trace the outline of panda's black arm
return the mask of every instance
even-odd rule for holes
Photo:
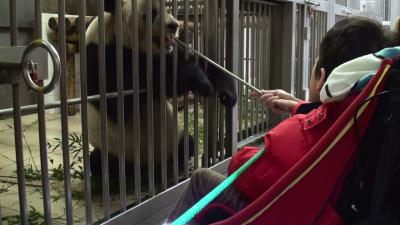
[[[237,97],[236,84],[234,79],[228,75],[223,72],[222,70],[215,66],[207,62],[201,58],[199,58],[199,64],[203,66],[202,67],[206,69],[208,77],[218,95],[219,100],[220,100],[223,105],[229,108],[231,108],[235,105],[237,101]]]
[[[193,62],[186,60],[185,59],[183,54],[179,53],[178,55],[177,72],[177,92],[178,96],[182,95],[189,90],[202,96],[207,96],[211,95],[213,91],[213,87],[210,81],[207,76],[201,68]],[[167,67],[166,70],[166,88],[168,97],[172,97],[173,93],[173,80],[174,76],[173,55],[167,55],[166,62]]]

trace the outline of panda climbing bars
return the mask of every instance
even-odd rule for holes
[[[218,68],[227,74],[231,77],[237,80],[248,87],[260,94],[261,94],[261,91],[257,88],[247,82],[241,78],[223,67],[218,64],[201,53],[185,44],[185,43],[177,38],[174,38],[177,42],[189,50],[193,51],[196,54],[205,60]]]

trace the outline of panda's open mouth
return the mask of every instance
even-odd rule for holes
[[[165,41],[166,47],[174,46],[176,43],[175,38],[173,34],[166,34],[165,37]]]

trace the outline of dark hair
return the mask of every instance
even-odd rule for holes
[[[374,53],[386,47],[395,46],[398,41],[398,36],[387,30],[383,29],[382,25],[376,21],[362,17],[350,17],[342,20],[338,22],[327,32],[320,45],[319,56],[316,66],[316,77],[320,76],[319,72],[321,68],[324,68],[326,73],[326,78],[328,77],[334,68],[346,62],[358,57],[372,53]]]

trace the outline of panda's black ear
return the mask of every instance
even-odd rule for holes
[[[104,11],[107,12],[114,14],[115,12],[115,0],[104,0]]]

